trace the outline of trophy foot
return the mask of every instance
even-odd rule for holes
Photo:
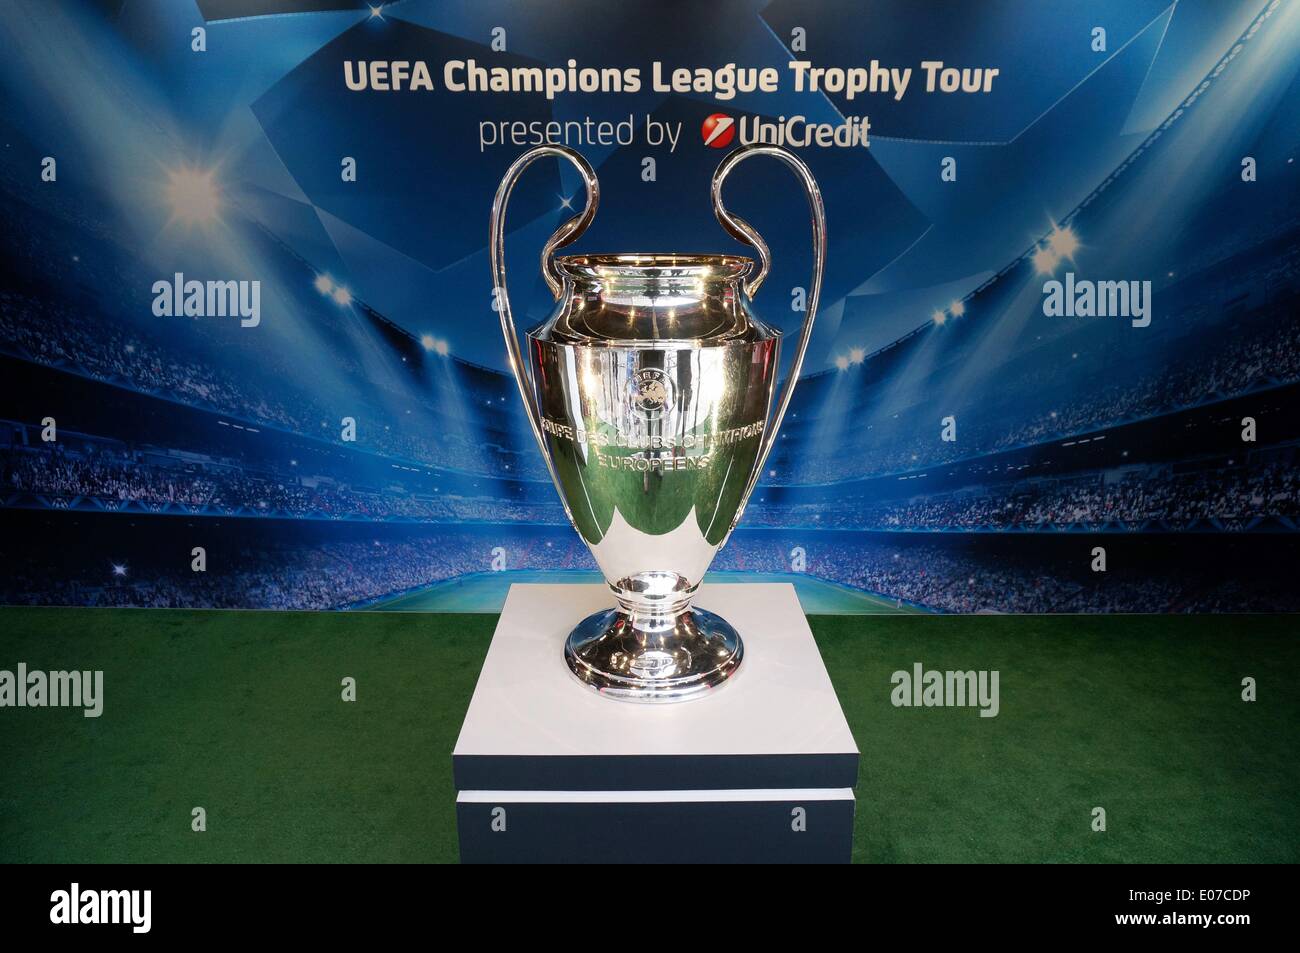
[[[587,618],[576,627],[565,642],[564,657],[569,668],[582,683],[608,697],[628,701],[656,703],[676,702],[702,697],[734,675],[743,657],[743,642],[734,628],[717,614],[689,606],[675,615],[642,616],[619,609],[604,610]]]

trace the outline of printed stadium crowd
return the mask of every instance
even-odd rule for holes
[[[338,407],[301,392],[278,394],[265,387],[266,376],[255,371],[242,374],[228,364],[218,365],[182,355],[161,343],[151,342],[111,323],[93,324],[83,319],[83,312],[10,291],[0,291],[0,350],[43,365],[74,370],[98,380],[125,384],[134,389],[262,425],[328,440],[338,436]],[[344,401],[358,419],[392,421],[383,428],[360,427],[359,446],[395,458],[457,471],[489,475],[510,474],[545,479],[545,469],[533,456],[503,448],[508,439],[499,433],[489,440],[456,431],[460,428],[424,407],[419,421],[410,422],[359,401]]]
[[[1240,335],[1205,347],[1201,356],[1155,371],[1139,380],[1099,385],[1048,410],[1036,411],[1033,401],[968,413],[958,410],[962,438],[956,443],[939,442],[928,407],[895,420],[879,415],[829,444],[835,453],[801,451],[800,428],[811,433],[816,420],[805,412],[803,422],[789,421],[771,464],[780,484],[816,483],[912,470],[935,464],[1089,432],[1121,422],[1245,392],[1266,379],[1278,384],[1300,380],[1300,313],[1281,314],[1264,335]],[[328,423],[338,417],[337,408],[306,394],[275,394],[265,386],[265,377],[255,372],[236,377],[238,369],[187,358],[111,324],[86,322],[78,311],[7,291],[0,291],[0,349],[44,365],[78,369],[96,379],[128,383],[132,388],[306,436],[338,435]],[[361,447],[397,459],[475,474],[545,480],[545,469],[530,445],[521,453],[504,434],[471,436],[424,408],[418,421],[403,420],[377,408],[362,416],[369,420],[392,420],[388,429],[364,428]],[[1033,393],[1043,383],[1035,378],[1002,383],[1004,393]],[[926,419],[927,427],[910,427],[905,421]]]
[[[19,566],[3,586],[3,602],[16,604],[183,608],[335,609],[358,605],[467,574],[492,570],[496,542],[480,534],[450,532],[399,540],[361,540],[329,542],[308,546],[284,546],[241,549],[230,561],[239,568],[227,571],[214,563],[205,573],[119,564],[120,575],[110,563],[94,578],[61,579],[59,571],[44,567]],[[560,565],[575,568],[595,568],[577,537],[561,539],[504,539],[506,566],[511,569],[542,569]]]
[[[243,549],[230,560],[238,569],[223,568],[214,557],[205,573],[124,564],[72,574],[28,560],[11,560],[14,570],[0,584],[0,601],[11,604],[186,608],[333,609],[359,606],[469,574],[493,571],[495,559],[503,559],[506,569],[595,569],[590,553],[572,532],[524,538],[452,530],[397,540],[357,540]],[[1270,611],[1290,609],[1289,595],[1213,572],[1188,571],[1091,574],[922,543],[896,547],[886,542],[739,534],[721,551],[714,567],[719,572],[789,573],[791,549],[806,546],[807,575],[889,597],[896,602],[942,612],[1165,612]]]
[[[328,477],[257,471],[231,464],[120,448],[109,443],[75,439],[76,450],[64,444],[0,447],[0,489],[6,494],[29,494],[54,507],[65,507],[80,497],[111,510],[132,502],[147,510],[182,508],[185,512],[248,513],[265,516],[438,522],[514,522],[561,525],[566,521],[559,501],[529,502],[460,494],[420,492],[394,484],[381,487],[354,487]],[[1031,483],[982,486],[954,492],[888,501],[840,495],[826,502],[772,505],[753,501],[745,514],[745,525],[897,530],[1001,529],[1058,526],[1157,523],[1174,530],[1212,519],[1233,528],[1241,522],[1265,517],[1300,518],[1300,470],[1290,460],[1180,473],[1165,465],[1133,470],[1117,481],[1099,472]]]
[[[78,451],[59,444],[30,447],[0,447],[0,489],[8,494],[31,494],[60,509],[79,498],[93,501],[110,510],[131,502],[156,512],[175,504],[189,512],[250,513],[267,516],[451,522],[506,521],[559,523],[565,519],[559,502],[522,504],[500,499],[398,492],[394,487],[356,488],[325,478],[254,471],[225,463],[206,464],[191,458],[172,457],[166,465],[156,462],[163,455],[113,449],[109,446],[79,441],[84,447]]]
[[[899,548],[888,541],[834,539],[814,535],[784,538],[735,538],[720,552],[714,568],[721,571],[789,573],[791,550],[797,546],[805,550],[807,575],[882,595],[897,602],[946,613],[1218,612],[1289,611],[1295,607],[1290,594],[1261,583],[1230,579],[1218,572],[1162,571],[1159,566],[1143,565],[1139,571],[1098,574],[1079,571],[1078,559],[1066,567],[1058,564],[1045,566],[1039,559],[1010,559],[928,543],[913,543]]]
[[[1200,354],[1135,380],[1091,385],[1086,393],[1063,400],[1049,410],[1033,410],[1044,402],[1020,400],[1002,406],[985,396],[982,406],[952,410],[959,423],[960,440],[948,443],[939,440],[939,428],[931,424],[944,416],[927,405],[894,417],[881,414],[870,417],[870,427],[854,424],[833,441],[834,454],[810,453],[788,428],[783,432],[790,442],[779,445],[770,464],[780,484],[824,483],[867,476],[906,472],[952,461],[1090,433],[1121,423],[1175,411],[1212,399],[1224,399],[1262,386],[1300,382],[1300,309],[1280,312],[1256,335],[1241,335],[1203,344]],[[1040,369],[1026,378],[1000,382],[997,389],[1010,394],[1048,394],[1054,371]],[[816,428],[816,419],[809,417],[802,424],[811,433]],[[917,419],[926,421],[925,426],[912,426]],[[974,392],[985,395],[985,388],[975,387]]]
[[[1115,482],[1108,482],[1103,474],[1085,474],[1020,488],[980,487],[958,492],[893,501],[864,500],[842,495],[825,503],[777,506],[753,503],[745,514],[750,525],[823,527],[881,530],[995,530],[1057,526],[1159,523],[1172,530],[1208,520],[1234,525],[1264,517],[1300,518],[1300,471],[1294,463],[1274,463],[1175,474],[1168,466],[1148,468]]]
[[[250,221],[239,222],[244,238],[265,256],[267,269],[280,268],[302,285],[291,306],[304,325],[323,335],[321,356],[330,375],[304,375],[301,361],[275,347],[257,347],[236,336],[235,347],[207,320],[139,319],[150,301],[127,293],[151,288],[158,276],[128,252],[134,239],[93,212],[45,189],[21,196],[23,177],[0,177],[0,215],[25,227],[0,232],[0,248],[7,276],[0,286],[0,352],[265,426],[339,443],[339,419],[346,414],[362,421],[355,447],[414,463],[491,476],[508,473],[545,480],[547,471],[529,443],[521,454],[511,435],[514,387],[505,377],[450,360],[451,375],[418,381],[399,379],[405,362],[389,354],[390,373],[378,373],[359,362],[350,334],[355,325],[310,286],[316,276],[309,266]],[[436,385],[450,388],[455,400],[443,401]]]

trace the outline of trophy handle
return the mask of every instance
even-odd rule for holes
[[[490,230],[490,254],[495,296],[511,368],[524,404],[532,431],[549,470],[554,473],[541,431],[540,413],[533,395],[525,380],[524,366],[506,287],[504,218],[511,191],[526,168],[539,158],[552,155],[566,159],[576,167],[586,187],[586,205],[582,213],[563,223],[550,237],[541,252],[541,272],[557,301],[562,293],[562,277],[553,257],[555,251],[576,241],[594,220],[599,200],[599,184],[595,171],[586,159],[570,148],[559,145],[543,145],[527,151],[512,163],[499,186],[492,206]]]
[[[750,224],[727,210],[722,200],[721,191],[726,177],[741,162],[753,155],[768,155],[781,160],[796,173],[802,181],[808,197],[811,215],[813,247],[813,272],[807,310],[793,362],[777,402],[770,426],[765,430],[756,468],[751,476],[732,524],[733,530],[762,472],[791,399],[809,343],[820,296],[826,252],[826,233],[824,208],[820,190],[808,166],[790,151],[771,145],[756,144],[739,147],[725,157],[714,174],[711,191],[712,201],[716,217],[725,230],[738,240],[755,248],[760,260],[759,273],[746,282],[743,290],[752,300],[770,271],[771,257],[767,244]]]

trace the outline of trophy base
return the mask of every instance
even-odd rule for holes
[[[735,674],[743,658],[743,643],[737,631],[719,615],[689,606],[677,615],[647,619],[620,609],[609,609],[590,616],[576,627],[565,642],[564,656],[569,669],[582,683],[608,697],[620,700],[647,703],[671,703],[703,697]]]

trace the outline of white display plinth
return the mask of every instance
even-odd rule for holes
[[[561,654],[565,637],[582,618],[612,605],[610,590],[600,585],[512,585],[453,753],[463,860],[846,860],[849,852],[858,752],[794,590],[788,583],[702,586],[695,603],[723,616],[740,632],[746,654],[737,674],[707,697],[676,704],[634,704],[601,697],[570,674]],[[652,851],[635,831],[660,831]]]

